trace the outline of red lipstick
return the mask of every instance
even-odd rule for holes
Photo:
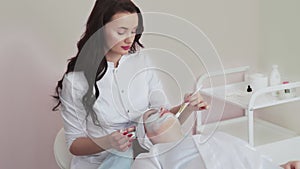
[[[125,50],[129,50],[130,48],[130,46],[121,46],[121,48]]]

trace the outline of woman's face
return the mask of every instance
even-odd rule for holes
[[[177,130],[181,130],[181,126],[178,120],[174,115],[173,113],[166,109],[161,109],[160,111],[156,110],[151,110],[145,113],[143,118],[144,122],[145,129],[148,137],[151,137],[159,135],[165,132]]]
[[[133,43],[136,34],[136,30],[138,26],[138,17],[137,13],[122,12],[114,15],[109,23],[106,24],[104,28],[104,33],[106,42],[105,47],[106,52],[107,50],[107,56],[118,56],[123,55],[128,53]]]

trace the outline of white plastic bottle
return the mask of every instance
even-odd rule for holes
[[[269,82],[270,86],[280,85],[281,83],[281,79],[280,74],[278,70],[278,65],[272,65],[272,71],[270,75]],[[280,91],[275,91],[277,92],[272,92],[273,97],[274,96],[278,96],[279,92]]]

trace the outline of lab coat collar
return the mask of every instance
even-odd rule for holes
[[[127,58],[131,55],[129,54],[125,54],[127,55],[122,55],[119,61],[119,63],[118,68],[126,59],[127,61]],[[115,67],[114,68],[114,63],[109,61],[107,61],[108,68],[114,69]]]

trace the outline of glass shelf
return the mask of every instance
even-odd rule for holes
[[[293,131],[272,123],[259,119],[255,119],[254,122],[254,142],[255,142],[254,146],[258,146],[281,140],[287,139],[298,136],[298,134],[297,133]],[[228,120],[221,121],[219,124],[213,123],[208,124],[200,126],[201,127],[196,130],[200,133],[204,131],[212,131],[215,126],[218,125],[218,131],[221,131],[237,137],[242,139],[246,141],[248,141],[248,119],[245,115],[244,117],[241,117]]]

